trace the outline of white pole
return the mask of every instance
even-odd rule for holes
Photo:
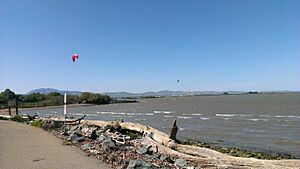
[[[64,127],[66,127],[66,122],[67,108],[67,95],[65,92],[64,97]]]

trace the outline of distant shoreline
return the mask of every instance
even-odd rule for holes
[[[249,93],[229,94],[208,94],[194,95],[174,96],[150,96],[138,98],[133,98],[119,99],[115,100],[115,102],[109,104],[121,104],[136,103],[140,102],[137,100],[152,99],[172,98],[183,97],[207,97],[230,96],[238,96],[260,95],[264,95],[283,94],[299,94],[300,92],[272,92],[268,93]],[[37,107],[23,108],[19,108],[20,111],[25,110],[35,110],[46,109],[59,108],[63,108],[64,105],[60,105],[56,106],[43,106]],[[66,106],[71,107],[92,106],[97,105],[98,104],[91,104],[83,103],[81,104],[69,104]],[[0,109],[0,115],[8,115],[8,110],[7,108],[5,109]],[[13,106],[11,109],[12,115],[16,114],[15,113],[15,109]],[[102,104],[100,105],[104,105],[106,104]]]
[[[35,107],[25,108],[21,108],[17,109],[20,111],[25,110],[33,110],[48,109],[59,108],[63,108],[64,105],[58,105],[56,106],[45,106]],[[119,104],[132,103],[136,103],[139,101],[133,100],[116,100],[112,103],[109,104]],[[74,107],[89,106],[93,106],[98,104],[93,104],[83,103],[81,104],[69,104],[66,106],[70,107]],[[8,114],[8,109],[0,109],[0,115],[8,115],[9,113]],[[12,114],[15,114],[15,107],[12,107],[11,110]],[[99,104],[102,105],[106,105],[104,104]]]
[[[63,108],[64,105],[61,105],[57,106],[49,106],[39,107],[23,108],[19,108],[19,111],[26,110],[35,110],[46,109],[59,108]],[[92,106],[96,104],[70,104],[66,106],[71,107],[75,107],[88,106]],[[0,109],[0,114],[3,115],[8,115],[8,109]],[[15,114],[15,108],[12,108],[11,110],[12,114]]]

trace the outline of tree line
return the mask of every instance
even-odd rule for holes
[[[7,89],[0,93],[0,108],[4,108],[13,107],[17,104],[19,105],[17,106],[24,108],[37,107],[52,106],[56,106],[63,105],[64,96],[61,94],[57,92],[53,92],[48,94],[34,93],[30,94],[17,94],[10,90],[11,89]],[[79,95],[68,95],[67,98],[67,104],[79,104],[83,103],[94,104],[107,104],[112,103],[113,99],[107,95],[103,95],[96,93],[84,92]]]

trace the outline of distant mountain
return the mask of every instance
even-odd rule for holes
[[[121,92],[111,92],[101,93],[103,94],[111,96],[109,97],[120,98],[131,98],[150,97],[156,97],[175,96],[185,96],[204,95],[216,95],[221,94],[224,92],[208,91],[178,91],[162,90],[164,91],[152,92],[137,93]],[[44,94],[48,94],[52,92],[57,92],[62,94],[66,93],[70,95],[79,95],[83,92],[79,91],[76,91],[60,90],[52,88],[38,88],[40,89],[36,89],[29,92],[26,94],[39,93]]]
[[[44,94],[48,94],[53,92],[57,92],[61,94],[68,93],[66,94],[73,95],[79,95],[83,92],[77,91],[72,91],[64,90],[60,90],[52,88],[38,88],[40,89],[36,89],[29,92],[26,94],[39,93]]]
[[[121,92],[111,92],[101,93],[107,95],[114,98],[132,98],[151,97],[156,97],[175,96],[188,96],[207,95],[220,95],[225,93],[228,94],[247,94],[247,91],[228,91],[224,92],[216,91],[178,91],[162,90],[164,91],[152,92],[137,93]],[[36,89],[29,92],[26,94],[37,93],[48,94],[52,92],[57,92],[62,94],[66,93],[70,95],[79,95],[83,92],[79,91],[76,91],[60,90],[52,88],[39,88],[41,89]],[[257,93],[283,93],[288,92],[290,91],[261,91]]]
[[[149,97],[156,97],[175,96],[187,96],[206,95],[218,95],[223,94],[223,92],[211,91],[178,91],[162,90],[164,91],[153,92],[135,93],[122,92],[118,92],[102,93],[112,97],[119,98],[124,98],[128,97],[132,98]],[[244,92],[227,92],[230,94],[237,94],[242,93]]]

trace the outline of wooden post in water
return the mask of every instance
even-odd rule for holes
[[[17,116],[18,114],[18,99],[16,98],[15,102],[16,114]]]
[[[12,107],[8,106],[9,115],[11,116],[11,108]]]
[[[171,132],[169,138],[173,140],[176,140],[176,136],[178,129],[177,125],[176,124],[176,120],[173,121],[173,127],[172,125]]]

